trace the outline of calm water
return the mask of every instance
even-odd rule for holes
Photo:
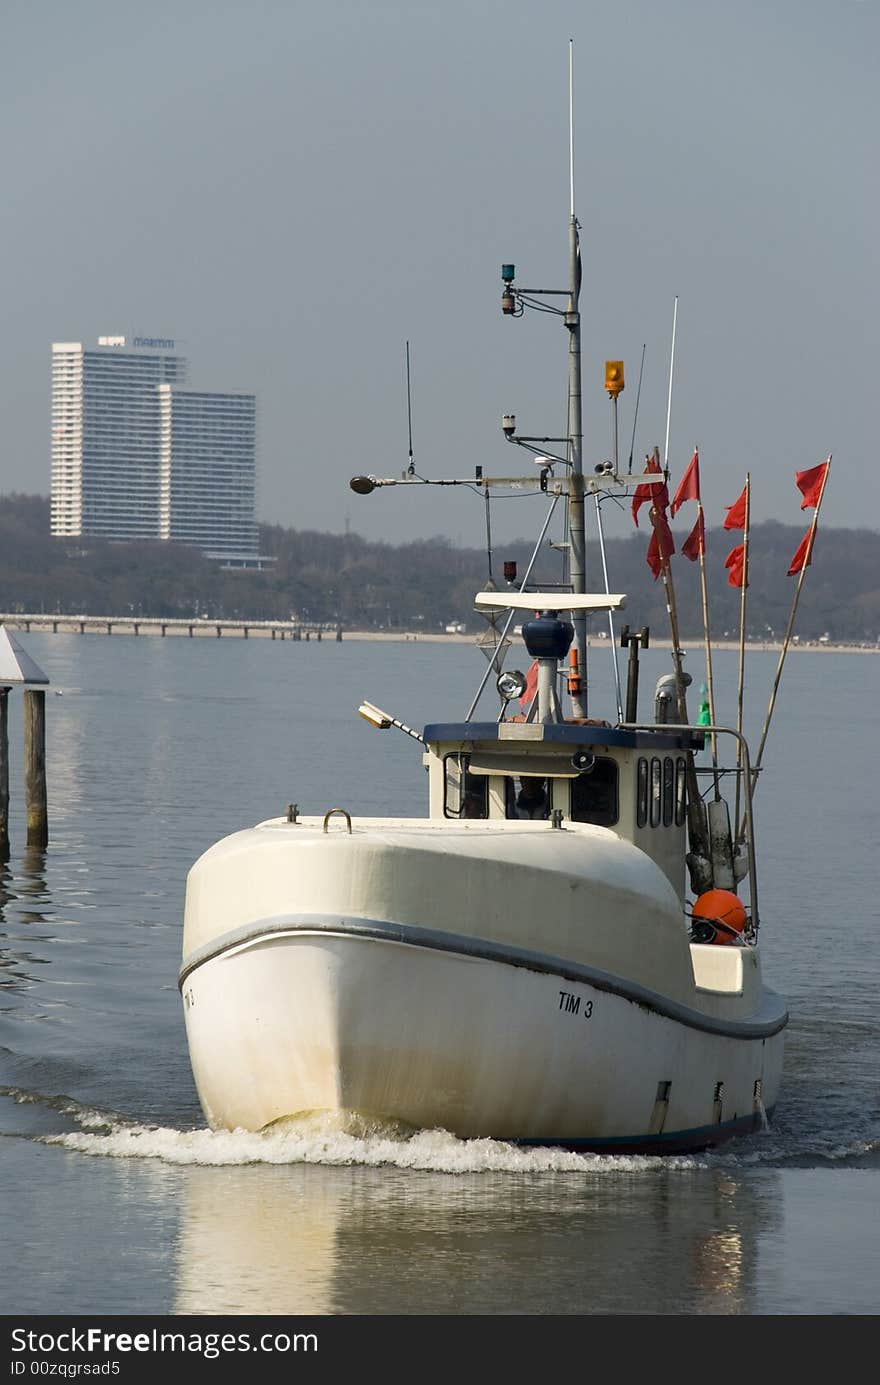
[[[354,813],[422,812],[427,788],[417,744],[394,730],[380,735],[355,715],[365,697],[412,725],[464,714],[486,664],[466,645],[287,642],[30,635],[22,639],[62,695],[47,697],[51,843],[46,855],[23,851],[20,693],[10,695],[14,855],[0,879],[0,1173],[4,1202],[0,1295],[4,1314],[287,1314],[876,1313],[880,1308],[880,1060],[878,1056],[877,739],[880,658],[800,651],[788,658],[757,800],[763,939],[767,980],[791,1002],[785,1086],[773,1128],[709,1157],[661,1159],[579,1156],[426,1133],[406,1142],[315,1134],[213,1134],[205,1128],[191,1080],[177,981],[185,872],[212,840],[298,803],[305,813],[341,804]],[[748,658],[748,731],[759,731],[777,658],[768,651]],[[735,714],[736,654],[716,656],[722,720]],[[594,657],[594,714],[610,709],[610,655]],[[643,658],[643,715],[669,654],[651,649]]]

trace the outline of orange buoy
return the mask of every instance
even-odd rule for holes
[[[705,921],[714,926],[714,937],[710,940],[717,944],[726,944],[734,942],[747,926],[747,916],[745,910],[737,895],[730,891],[719,889],[712,889],[700,895],[693,907],[692,919]]]

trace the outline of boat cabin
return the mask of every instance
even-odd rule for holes
[[[426,763],[429,773],[430,817],[448,820],[490,820],[547,819],[548,826],[582,822],[610,830],[641,849],[659,864],[683,901],[685,886],[687,753],[702,749],[704,737],[700,732],[644,731],[607,725],[560,722],[536,723],[504,721],[431,724],[425,727]]]

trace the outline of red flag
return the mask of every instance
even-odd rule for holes
[[[796,473],[796,483],[804,498],[801,505],[801,509],[816,506],[823,487],[825,476],[829,465],[827,461],[811,469]]]
[[[745,564],[745,545],[742,544],[732,549],[725,561],[725,568],[729,569],[728,584],[734,587],[748,586],[745,576],[744,568]]]
[[[812,530],[808,530],[798,547],[792,559],[787,575],[796,575],[806,566],[811,564],[812,556],[812,552],[810,548],[810,538]]]
[[[701,510],[694,528],[682,546],[681,553],[691,561],[697,561],[700,556],[705,554],[705,537],[704,516]]]
[[[538,678],[538,662],[536,658],[532,663],[526,675],[526,685],[524,691],[519,700],[523,711],[532,702],[536,694]]]
[[[656,581],[662,572],[662,560],[670,558],[675,551],[674,540],[664,512],[656,509],[656,518],[653,522],[653,530],[646,555],[646,560]]]
[[[696,449],[675,493],[671,506],[671,514],[673,518],[683,503],[688,500],[700,501],[699,457]]]
[[[748,488],[746,485],[737,501],[732,506],[726,507],[728,512],[723,524],[723,528],[729,530],[745,528],[747,495]]]
[[[652,503],[664,512],[669,503],[668,493],[665,483],[642,482],[636,488],[632,503],[632,515],[634,522],[638,528],[638,511],[644,503]],[[646,458],[646,471],[659,474],[662,470],[659,463],[655,457]]]

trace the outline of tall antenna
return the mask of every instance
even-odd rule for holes
[[[673,378],[675,351],[678,296],[676,295],[674,301],[672,336],[668,396],[664,463],[663,467],[666,483],[669,479],[669,443]]]
[[[572,591],[577,594],[586,592],[586,553],[584,519],[584,490],[582,462],[581,323],[578,302],[581,284],[581,262],[574,194],[573,112],[573,40],[570,41],[569,88],[570,183],[569,262],[569,290],[564,322],[569,334],[568,409],[568,459],[570,464],[568,516],[569,567]],[[585,718],[587,714],[587,666],[586,613],[580,610],[573,613],[574,639],[571,659],[579,672],[569,685],[574,718]]]
[[[634,412],[632,433],[628,464],[628,474],[632,475],[634,444],[642,383],[646,347],[646,343],[643,343],[638,385]]]
[[[569,133],[570,155],[570,215],[573,220],[575,216],[574,166],[573,137],[573,39],[570,39],[569,68]]]
[[[410,343],[407,339],[406,347],[407,404],[408,422],[408,465],[407,474],[411,476],[415,474],[412,437],[411,379],[410,368]]]

